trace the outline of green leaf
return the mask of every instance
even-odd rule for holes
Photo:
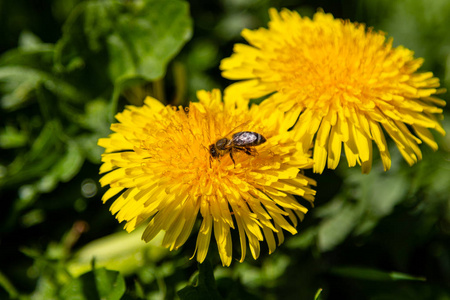
[[[195,71],[203,71],[215,66],[218,65],[217,56],[218,58],[218,47],[213,41],[209,40],[201,40],[193,43],[192,48],[187,58],[187,62],[189,69]]]
[[[11,164],[7,166],[7,176],[1,177],[0,180],[0,187],[3,186],[12,185],[25,182],[28,180],[42,176],[42,174],[57,162],[61,154],[59,144],[60,142],[58,137],[60,132],[60,127],[57,121],[53,121],[45,124],[37,138],[33,142],[30,150],[25,154],[16,158]]]
[[[114,1],[109,2],[99,1],[91,1],[78,6],[65,24],[63,38],[57,43],[56,59],[59,69],[69,71],[73,70],[73,66],[81,68],[96,55],[102,55],[98,58],[107,60],[107,70],[111,81],[118,85],[135,78],[140,78],[148,81],[160,78],[165,75],[167,63],[176,55],[192,34],[192,25],[187,2],[179,0],[147,0],[145,1],[127,2],[123,3]],[[97,63],[97,59],[92,62]]]
[[[75,140],[78,145],[82,151],[85,158],[93,163],[98,164],[101,162],[101,156],[104,152],[104,148],[97,145],[98,139],[101,138],[106,137],[108,133],[95,133],[91,134],[82,134],[77,136]]]
[[[84,162],[84,157],[82,149],[78,145],[78,141],[69,139],[62,133],[61,124],[57,121],[49,121],[45,125],[27,153],[18,158],[7,167],[7,176],[0,178],[0,186],[6,186],[24,183],[30,180],[35,180],[32,188],[40,192],[48,192],[54,189],[60,181],[66,182],[73,178],[78,172]],[[63,139],[68,139],[65,143]]]
[[[21,36],[21,42],[23,45],[19,48],[8,51],[0,57],[0,91],[3,95],[0,101],[1,106],[6,109],[14,109],[26,103],[29,99],[33,99],[33,93],[36,88],[43,86],[57,96],[62,100],[68,100],[75,103],[85,101],[86,97],[79,89],[58,75],[54,74],[53,61],[55,52],[54,45],[40,43],[37,37],[29,33],[25,32]]]
[[[19,39],[19,47],[23,49],[33,50],[34,49],[39,49],[44,46],[45,48],[46,44],[43,43],[39,37],[35,35],[31,32],[27,30],[25,30],[20,34]]]
[[[338,197],[322,208],[330,210],[329,214],[319,226],[317,236],[318,241],[318,246],[321,251],[329,251],[344,241],[345,239],[352,231],[358,223],[358,221],[361,217],[362,211],[360,206],[345,202],[345,199]],[[333,208],[333,212],[331,212],[331,208]]]
[[[126,289],[124,277],[119,272],[108,270],[104,268],[98,268],[86,273],[79,277],[74,279],[63,287],[61,293],[61,298],[70,300],[107,299],[115,300],[121,299]]]
[[[22,34],[20,38],[22,43],[26,43],[23,46],[9,51],[5,53],[0,56],[0,67],[11,66],[27,66],[31,68],[38,69],[43,71],[50,72],[52,68],[54,52],[54,45],[50,44],[37,44],[37,41],[31,42],[32,38],[26,38],[27,34]]]
[[[81,150],[76,142],[69,141],[66,146],[66,151],[64,155],[60,157],[57,163],[53,165],[50,169],[46,171],[44,176],[38,181],[37,185],[40,192],[48,192],[54,189],[60,181],[66,182],[73,178],[77,174],[81,167],[84,161],[84,157],[82,154]]]
[[[17,290],[6,276],[0,271],[0,286],[8,293],[11,298],[12,299],[16,298],[20,295],[19,294]]]
[[[44,79],[45,75],[31,68],[20,66],[8,66],[6,67],[0,67],[0,74],[1,90],[3,94],[0,100],[0,106],[4,109],[13,109],[27,102],[32,96],[32,92],[41,84]]]
[[[89,102],[85,105],[85,113],[77,117],[76,121],[84,128],[88,129],[91,131],[98,132],[104,134],[110,133],[110,124],[108,121],[109,114],[108,113],[109,107],[107,102],[103,99],[96,99]]]
[[[367,207],[371,212],[373,214],[381,217],[390,214],[395,206],[403,200],[408,190],[409,186],[407,179],[402,176],[402,174],[387,174],[378,170],[374,170],[369,174],[361,174],[352,170],[348,170],[346,181],[349,185],[353,185],[356,189],[355,196],[365,200]]]
[[[52,74],[26,66],[6,66],[4,67],[0,67],[0,81],[2,84],[1,89],[5,95],[0,100],[1,107],[5,109],[13,109],[24,103],[31,98],[32,92],[41,85],[62,99],[65,99],[76,103],[85,101],[86,96],[79,91],[76,87],[65,81],[58,78]]]
[[[59,140],[60,133],[61,131],[61,127],[58,121],[51,121],[46,123],[38,137],[33,143],[27,158],[29,162],[30,161],[44,157],[48,154],[55,150],[55,145]]]
[[[119,272],[106,270],[105,268],[94,269],[95,277],[95,281],[97,288],[98,293],[101,298],[114,300],[115,299],[120,299],[124,293],[126,288],[124,278]]]
[[[93,241],[89,243],[75,253],[74,257],[68,262],[67,267],[68,271],[74,276],[79,275],[91,269],[91,261],[95,259],[96,266],[103,267],[120,271],[125,276],[134,272],[140,268],[146,267],[148,262],[159,262],[168,255],[169,250],[161,246],[160,247],[163,236],[159,235],[149,243],[145,243],[140,239],[146,226],[143,226],[130,233],[123,231],[115,233]]]
[[[29,138],[27,133],[23,131],[20,131],[16,128],[12,126],[7,126],[2,130],[0,132],[0,147],[4,149],[11,148],[16,148],[24,146],[27,142]]]
[[[323,289],[321,288],[319,288],[316,293],[314,299],[315,300],[319,300],[320,299],[320,295],[321,295]]]
[[[123,43],[112,43],[108,45],[111,58],[110,62],[111,66],[110,70],[113,70],[113,64],[120,64],[124,65],[129,64],[131,58],[133,60],[135,76],[144,78],[147,80],[154,80],[164,76],[167,64],[191,37],[192,33],[192,22],[189,15],[188,3],[178,0],[168,0],[164,1],[156,0],[148,0],[143,2],[137,3],[128,7],[128,13],[120,15],[116,25],[116,39],[121,39]],[[130,72],[117,73],[111,72],[111,77],[116,78],[116,82],[120,82],[123,77],[129,77],[130,73]],[[112,54],[120,54],[115,56]]]
[[[35,291],[31,294],[31,299],[57,299],[58,288],[57,283],[54,277],[46,273],[46,274],[42,275],[38,278]]]
[[[118,78],[122,78],[122,82],[125,78],[131,78],[135,77],[136,73],[136,65],[132,55],[131,50],[124,39],[117,33],[114,32],[107,37],[106,41],[109,54],[112,59],[109,65],[109,74],[112,79]]]
[[[323,219],[318,228],[317,236],[318,246],[321,251],[328,251],[332,249],[343,242],[350,234],[359,235],[370,233],[382,218],[392,213],[395,206],[404,201],[411,185],[404,173],[391,173],[396,171],[392,170],[388,174],[379,169],[372,170],[371,174],[361,174],[360,170],[356,168],[346,168],[342,167],[344,182],[341,193],[336,196],[332,201],[316,209],[314,213]],[[393,160],[397,154],[392,154]]]
[[[315,227],[311,227],[309,228],[301,229],[299,233],[286,241],[285,244],[288,248],[297,249],[305,249],[315,244],[317,236],[317,228]]]
[[[188,286],[184,288],[177,293],[181,300],[190,300],[199,299],[203,300],[212,299],[222,299],[216,287],[215,280],[211,263],[206,259],[202,264],[198,264],[199,268],[199,271],[196,284]]]
[[[141,283],[137,280],[134,281],[135,285],[134,285],[137,298],[138,297],[144,299],[145,297],[144,289]]]
[[[395,281],[402,280],[423,281],[427,280],[423,277],[418,277],[402,273],[396,272],[390,272],[382,271],[377,269],[358,267],[339,267],[331,269],[331,273],[344,277],[347,277],[360,279],[376,281]]]
[[[78,172],[84,162],[84,158],[82,154],[80,149],[76,143],[70,140],[67,144],[67,149],[65,154],[55,167],[58,173],[57,173],[62,182],[66,182],[72,179]]]

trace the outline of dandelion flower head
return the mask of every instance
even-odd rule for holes
[[[286,118],[296,124],[294,129],[295,138],[307,149],[313,146],[314,172],[322,172],[326,166],[333,169],[337,167],[343,146],[349,166],[361,165],[364,173],[369,173],[372,165],[372,141],[377,145],[385,170],[390,169],[391,161],[385,134],[392,138],[407,163],[411,165],[421,159],[422,153],[418,146],[423,141],[436,151],[437,146],[430,129],[446,134],[439,122],[443,110],[436,106],[442,106],[446,103],[434,95],[444,92],[439,87],[439,80],[430,72],[417,72],[424,59],[414,57],[412,51],[401,46],[393,48],[391,39],[386,40],[384,33],[367,30],[364,25],[341,20],[319,11],[310,19],[288,10],[278,11],[271,9],[268,29],[243,30],[242,35],[250,45],[237,44],[231,57],[224,59],[221,64],[224,77],[242,81],[231,85],[229,89],[247,99],[271,95],[261,104],[286,113]]]
[[[105,148],[100,172],[105,174],[101,179],[101,185],[110,185],[102,200],[114,199],[110,210],[120,222],[126,221],[125,229],[130,232],[142,223],[148,224],[141,238],[148,242],[160,232],[164,232],[162,245],[173,250],[183,245],[193,231],[198,230],[195,253],[198,261],[202,262],[206,258],[212,234],[214,236],[223,266],[229,266],[232,260],[232,231],[236,230],[240,240],[241,262],[246,256],[247,240],[252,256],[256,259],[260,252],[260,241],[266,241],[270,253],[284,240],[283,229],[295,235],[298,219],[302,219],[307,210],[293,195],[298,195],[312,203],[315,191],[310,188],[314,181],[302,174],[301,169],[312,167],[313,162],[293,140],[284,121],[284,113],[276,112],[268,119],[258,106],[249,107],[233,101],[222,102],[220,92],[216,90],[210,92],[202,91],[198,92],[199,103],[190,103],[188,109],[165,106],[155,99],[148,97],[142,107],[129,106],[115,117],[119,122],[111,126],[113,133],[107,138],[99,139],[99,145]],[[208,147],[218,140],[240,131],[256,132],[266,138],[266,142],[256,147],[252,155],[239,151],[233,152],[234,164],[229,155],[212,158]]]

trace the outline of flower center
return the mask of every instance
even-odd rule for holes
[[[372,111],[378,102],[382,104],[392,98],[401,82],[407,80],[409,76],[399,76],[399,70],[404,64],[404,60],[400,59],[391,48],[390,43],[386,44],[384,35],[366,32],[364,26],[356,26],[335,20],[332,24],[316,28],[316,32],[308,34],[300,32],[293,38],[295,43],[281,45],[275,52],[279,53],[269,64],[278,75],[279,89],[293,91],[297,101],[300,105],[314,109],[351,107],[359,110]]]
[[[235,176],[242,177],[253,167],[261,165],[263,161],[251,163],[253,156],[239,151],[233,153],[236,165],[232,162],[229,151],[223,151],[219,157],[212,157],[209,148],[223,137],[231,138],[232,134],[241,131],[262,129],[257,125],[253,124],[247,115],[228,115],[222,111],[202,111],[191,105],[189,112],[180,110],[174,111],[157,121],[153,121],[146,129],[146,139],[141,141],[141,148],[146,154],[145,167],[155,175],[161,177],[161,181],[165,184],[169,181],[172,186],[187,185],[194,189],[199,188],[198,194],[212,194],[223,185],[223,179]]]

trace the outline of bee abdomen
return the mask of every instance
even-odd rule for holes
[[[239,132],[234,134],[232,137],[232,141],[235,146],[256,146],[261,144],[265,142],[266,140],[261,134],[254,132],[246,131],[242,131],[244,132]]]

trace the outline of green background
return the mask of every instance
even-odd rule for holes
[[[0,2],[0,200],[0,299],[219,299],[401,299],[450,299],[450,141],[448,137],[435,136],[441,148],[435,152],[425,146],[421,147],[424,159],[412,167],[408,166],[391,142],[392,169],[384,173],[379,158],[375,156],[373,169],[369,175],[362,175],[359,168],[348,169],[343,159],[337,170],[327,170],[321,175],[306,173],[318,181],[316,203],[299,226],[299,234],[287,237],[285,243],[269,256],[263,242],[261,257],[255,262],[249,255],[244,263],[233,262],[230,268],[223,268],[212,244],[207,262],[200,266],[191,258],[195,245],[195,233],[179,251],[171,252],[158,246],[158,238],[147,245],[140,241],[140,231],[126,234],[100,199],[105,190],[98,185],[101,148],[96,145],[98,138],[107,136],[114,114],[128,104],[140,105],[145,95],[150,94],[167,104],[182,105],[194,100],[197,89],[225,88],[231,82],[222,78],[218,67],[221,59],[231,55],[234,42],[243,42],[239,32],[244,28],[267,27],[268,9],[285,7],[310,17],[319,7],[339,18],[364,23],[393,37],[395,46],[402,45],[415,51],[416,57],[426,58],[422,71],[433,71],[445,88],[450,89],[450,3],[446,0],[260,1],[256,0],[188,1],[138,1],[16,0]],[[442,125],[450,132],[447,107]]]

